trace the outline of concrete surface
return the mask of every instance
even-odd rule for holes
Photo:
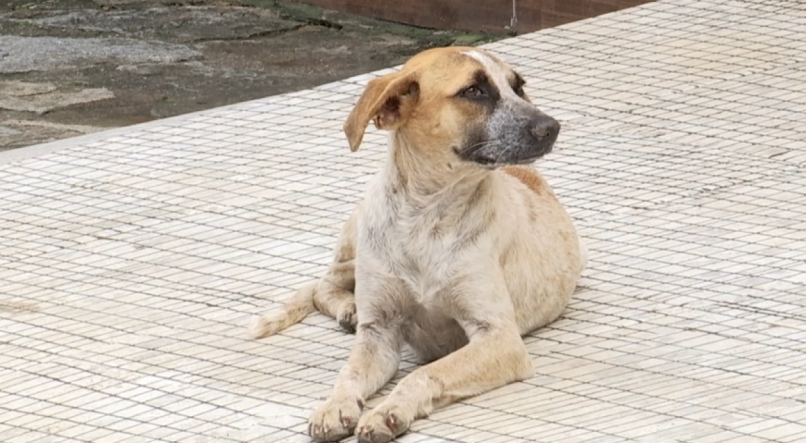
[[[513,63],[528,79],[527,90],[539,106],[564,124],[556,150],[538,165],[567,206],[590,249],[590,265],[572,302],[560,321],[525,338],[535,365],[535,377],[450,406],[417,423],[399,442],[580,442],[793,443],[806,441],[806,99],[806,3],[783,0],[675,0],[654,3],[599,18],[491,44],[486,47]],[[371,130],[361,151],[350,153],[340,129],[346,114],[372,73],[302,91],[0,154],[0,440],[7,442],[305,442],[306,417],[327,394],[354,341],[326,316],[314,315],[280,335],[256,342],[246,337],[250,315],[277,307],[297,286],[323,272],[339,229],[384,157],[384,134]],[[395,381],[418,365],[407,352]]]
[[[262,0],[241,1],[93,0],[17,0],[0,3],[0,151],[70,137],[91,130],[124,126],[314,86],[360,73],[391,66],[426,47],[484,40],[484,36],[455,32],[426,30],[325,11],[309,6]],[[48,95],[30,94],[21,98],[4,85],[22,82],[49,87]],[[105,91],[102,96],[87,91]],[[44,100],[49,105],[43,106],[36,102]]]

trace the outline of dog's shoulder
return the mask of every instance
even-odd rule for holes
[[[553,192],[544,178],[539,175],[536,170],[528,167],[518,166],[507,166],[500,168],[503,172],[517,179],[538,195],[545,196],[552,196]]]

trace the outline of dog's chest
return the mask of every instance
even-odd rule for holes
[[[404,236],[398,237],[401,254],[392,258],[397,275],[406,283],[413,296],[420,302],[428,301],[434,298],[438,292],[447,286],[453,271],[453,258],[450,252],[450,244],[438,238],[420,238],[414,233],[410,233],[408,237]]]
[[[421,195],[403,192],[394,192],[394,181],[382,174],[370,186],[365,204],[366,209],[359,225],[359,251],[366,251],[364,257],[359,253],[358,260],[401,281],[412,297],[422,304],[428,306],[437,306],[440,293],[446,293],[467,268],[468,261],[481,245],[489,243],[485,236],[487,222],[483,205],[472,204],[482,200],[477,190],[478,185]]]
[[[375,243],[376,256],[384,262],[386,268],[403,282],[409,291],[411,296],[421,303],[425,303],[433,299],[439,291],[445,289],[455,271],[457,253],[454,240],[455,234],[430,217],[426,216],[404,217],[386,221],[378,232],[379,241]]]

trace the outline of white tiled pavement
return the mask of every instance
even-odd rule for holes
[[[806,442],[806,1],[678,0],[664,1],[486,46],[520,69],[537,104],[564,124],[557,150],[538,165],[567,205],[592,253],[580,290],[562,319],[526,339],[536,367],[535,377],[442,409],[416,424],[400,442],[690,442],[695,443]],[[373,129],[362,151],[351,155],[340,132],[341,123],[371,74],[297,93],[273,97],[0,156],[0,435],[2,442],[303,442],[308,413],[327,393],[353,342],[333,321],[317,314],[278,336],[259,341],[247,339],[245,327],[251,315],[277,306],[296,286],[323,272],[340,226],[383,158],[383,136]],[[416,365],[407,357],[401,375]]]

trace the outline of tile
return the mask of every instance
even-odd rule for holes
[[[662,0],[607,15],[492,43],[486,46],[527,77],[526,91],[538,107],[559,119],[564,127],[555,151],[536,165],[563,201],[588,246],[591,261],[563,318],[524,339],[535,364],[535,377],[438,410],[398,440],[407,442],[551,440],[613,442],[677,439],[699,443],[804,440],[803,365],[806,268],[806,131],[802,123],[806,108],[806,23],[801,3],[784,0]],[[317,314],[273,338],[256,342],[245,337],[250,316],[277,307],[300,285],[325,271],[337,233],[386,156],[385,134],[369,127],[362,150],[349,154],[340,125],[368,80],[395,70],[391,68],[306,90],[155,122],[15,162],[0,161],[0,432],[13,442],[304,441],[308,413],[326,395],[353,342],[333,321]],[[408,372],[418,364],[407,353],[402,366]]]

